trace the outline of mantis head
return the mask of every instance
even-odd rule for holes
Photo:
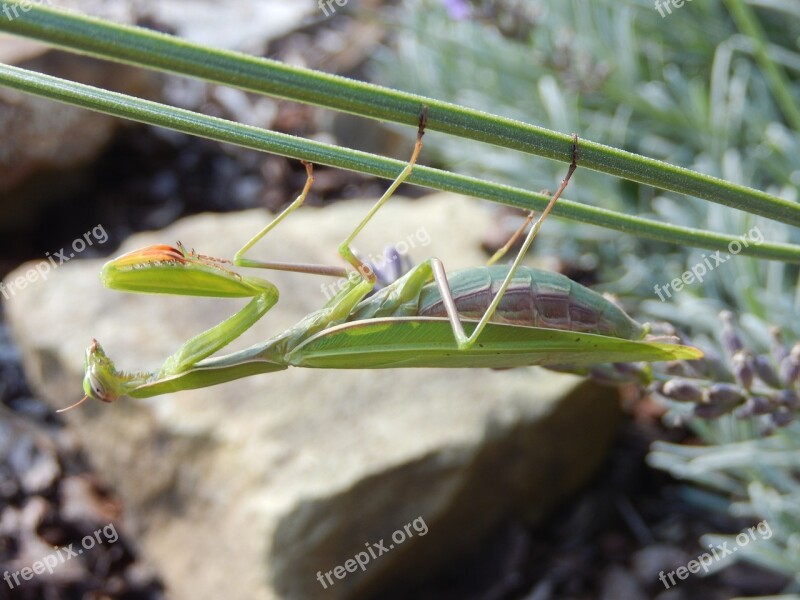
[[[113,362],[107,356],[97,340],[93,340],[91,345],[87,348],[85,358],[85,371],[83,386],[86,397],[100,400],[109,403],[114,401],[124,394],[123,387],[126,378],[118,373]]]
[[[81,400],[68,407],[55,411],[58,413],[66,411],[79,406],[88,399],[96,399],[109,403],[117,400],[120,396],[125,394],[127,382],[132,378],[128,375],[118,372],[112,361],[107,356],[97,340],[93,340],[91,345],[86,350],[84,367],[85,371],[83,383],[85,395]]]

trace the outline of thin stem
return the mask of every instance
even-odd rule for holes
[[[415,125],[422,105],[429,106],[429,129],[566,162],[571,162],[569,135],[448,103],[375,85],[234,52],[210,48],[146,29],[116,24],[25,2],[24,16],[13,19],[0,19],[0,30],[36,39],[55,46],[106,59],[174,73],[384,121]],[[800,205],[766,193],[583,139],[582,144],[582,167],[667,190],[690,195],[800,227]],[[7,0],[8,5],[18,4],[21,11],[23,3]]]
[[[33,72],[0,64],[0,84],[29,93],[100,112],[189,134],[293,158],[369,174],[388,179],[395,179],[406,166],[405,162],[257,128]],[[727,252],[728,245],[739,238],[733,236],[663,223],[561,199],[552,210],[554,215],[665,242]],[[417,165],[406,181],[423,186],[468,195],[528,210],[543,210],[550,200],[548,196],[500,184]],[[759,245],[751,244],[741,250],[740,254],[761,258],[800,263],[800,246],[765,242]],[[566,146],[572,147],[571,138]]]

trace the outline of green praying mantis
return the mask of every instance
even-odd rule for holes
[[[568,184],[578,164],[578,137],[573,135],[572,160],[565,178],[535,222],[533,211],[505,246],[485,266],[446,273],[440,259],[430,257],[370,296],[376,286],[377,275],[350,247],[356,237],[410,174],[421,151],[427,112],[422,108],[414,152],[403,170],[338,249],[342,258],[355,270],[304,264],[271,263],[247,258],[243,255],[304,202],[313,182],[313,167],[306,162],[307,181],[299,197],[252,238],[229,261],[199,254],[182,246],[154,245],[123,255],[105,264],[100,275],[106,287],[130,292],[252,299],[238,313],[187,341],[154,372],[125,372],[118,370],[95,339],[85,355],[84,397],[69,409],[92,397],[109,403],[124,395],[139,398],[213,385],[248,376],[296,367],[333,368],[475,367],[505,368],[534,365],[587,365],[620,362],[645,362],[702,358],[702,352],[696,348],[646,339],[650,328],[635,321],[613,302],[560,274],[521,265],[541,225]],[[280,291],[269,281],[235,272],[234,267],[285,270],[329,276],[349,276],[346,285],[326,304],[285,331],[250,348],[220,356],[212,356],[242,334],[277,303]],[[533,222],[511,265],[494,265]]]

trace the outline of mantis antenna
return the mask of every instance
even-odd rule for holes
[[[85,395],[82,399],[73,404],[69,406],[55,411],[57,413],[62,413],[72,409],[78,407],[82,404],[87,400],[89,399],[89,395]]]

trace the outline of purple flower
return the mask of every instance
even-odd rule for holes
[[[463,20],[469,18],[471,14],[471,8],[467,0],[442,0],[443,3],[450,17],[454,20]]]

